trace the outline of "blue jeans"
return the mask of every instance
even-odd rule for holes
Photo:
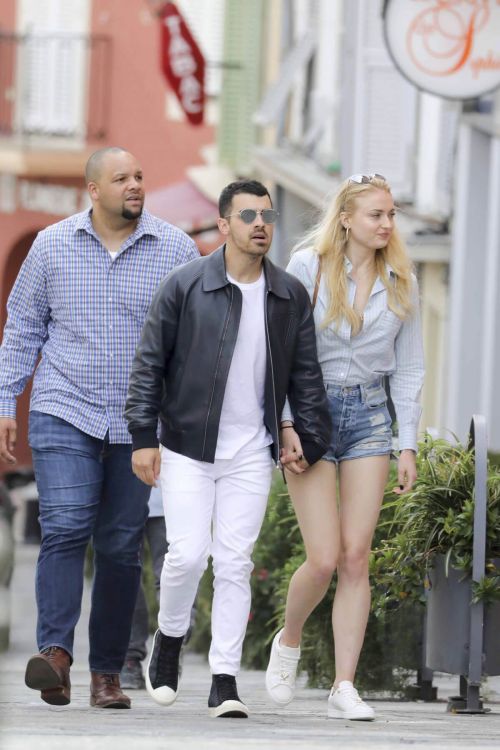
[[[332,422],[332,433],[330,445],[323,459],[336,463],[346,460],[381,455],[389,455],[392,451],[392,422],[387,406],[387,395],[380,379],[371,383],[344,387],[331,383],[325,384]]]
[[[111,444],[107,441],[91,437],[60,418],[33,410],[30,414],[29,438],[39,495],[42,538],[36,576],[36,594],[38,609],[37,638],[39,650],[52,646],[63,647],[72,657],[74,629],[80,617],[85,553],[88,542],[92,537],[94,550],[94,575],[89,626],[89,662],[91,671],[106,673],[120,673],[127,649],[134,607],[141,574],[140,551],[150,489],[133,475],[131,468],[131,444]]]

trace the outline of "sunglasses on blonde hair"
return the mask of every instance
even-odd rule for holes
[[[386,179],[382,174],[374,173],[369,175],[360,174],[356,174],[352,175],[348,178],[348,182],[353,182],[359,184],[368,184],[372,182],[372,180],[376,179],[386,181]]]

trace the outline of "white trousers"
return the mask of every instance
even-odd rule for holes
[[[190,615],[200,579],[207,566],[209,554],[213,557],[214,589],[212,608],[212,640],[209,656],[211,673],[236,675],[240,666],[242,647],[250,610],[250,575],[253,568],[251,554],[263,521],[269,493],[273,464],[269,448],[251,452],[243,450],[232,459],[217,459],[214,464],[193,460],[163,447],[161,455],[161,484],[169,549],[165,559],[161,576],[159,627],[163,634],[177,637],[186,634],[190,621]]]

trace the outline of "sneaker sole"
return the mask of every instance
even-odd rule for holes
[[[234,700],[224,701],[224,702],[218,706],[214,707],[209,707],[209,716],[213,718],[248,718],[249,712],[248,708],[242,703]]]
[[[146,676],[146,689],[151,698],[160,705],[169,706],[173,704],[177,698],[178,692],[173,690],[167,686],[161,686],[157,688],[154,688],[151,683],[148,676]]]
[[[375,718],[375,716],[362,716],[351,714],[335,709],[328,709],[328,718],[336,719],[340,719],[354,721],[373,721]]]

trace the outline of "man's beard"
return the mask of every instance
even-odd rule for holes
[[[143,208],[142,204],[141,207],[135,211],[133,211],[125,207],[123,207],[122,212],[122,217],[126,219],[127,220],[134,220],[140,217],[142,213]]]

